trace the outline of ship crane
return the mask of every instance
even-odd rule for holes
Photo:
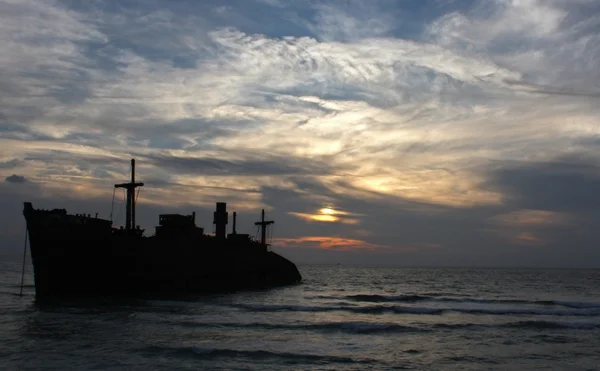
[[[263,208],[262,210],[262,214],[261,221],[257,222],[254,224],[261,227],[261,244],[266,247],[267,246],[266,239],[266,234],[267,226],[275,223],[273,222],[275,221],[266,221],[265,218],[265,212]]]
[[[127,193],[126,194],[126,227],[125,225],[126,232],[136,228],[135,219],[135,189],[138,187],[144,186],[144,183],[138,182],[137,184],[135,181],[135,159],[131,159],[131,181],[128,183],[115,184],[114,188],[125,188]]]

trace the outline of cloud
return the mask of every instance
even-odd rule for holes
[[[20,184],[20,183],[24,183],[28,180],[23,176],[20,176],[15,174],[12,175],[5,178],[5,182]]]
[[[309,23],[308,28],[318,35],[321,40],[326,41],[349,41],[386,35],[394,28],[394,20],[393,15],[379,8],[378,2],[371,2],[367,3],[358,1],[349,1],[344,8],[329,4],[317,4],[315,7],[315,19],[314,23]]]
[[[584,80],[599,74],[591,68],[590,62],[597,59],[599,54],[597,33],[591,32],[592,28],[597,27],[600,19],[597,4],[586,1],[540,1],[536,0],[518,1],[495,0],[493,1],[481,1],[467,13],[454,12],[445,15],[431,24],[428,29],[429,34],[438,42],[454,49],[465,50],[474,50],[491,57],[508,68],[518,70],[531,79],[530,83],[546,85],[553,88],[543,90],[550,94],[560,93],[559,86],[571,86],[569,90],[594,92],[594,84]]]
[[[521,232],[513,238],[514,243],[524,246],[538,246],[546,244],[546,242],[530,232]]]
[[[495,216],[489,219],[493,224],[499,224],[505,226],[513,226],[522,227],[532,226],[549,227],[557,225],[564,225],[569,223],[570,219],[569,214],[544,210],[520,210]]]

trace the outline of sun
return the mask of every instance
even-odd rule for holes
[[[337,213],[336,211],[330,208],[327,207],[325,208],[320,209],[320,213],[326,215],[333,215]]]

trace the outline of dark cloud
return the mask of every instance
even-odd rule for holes
[[[583,213],[596,213],[600,211],[600,168],[594,160],[588,157],[573,155],[542,163],[529,162],[518,164],[507,165],[490,172],[486,187],[506,195],[509,205],[521,209],[534,209]]]
[[[62,84],[62,86],[53,89],[50,94],[56,99],[60,102],[66,104],[80,104],[85,102],[87,98],[91,96],[92,94],[90,87],[86,86],[81,82],[75,83]]]
[[[182,148],[184,144],[189,148],[199,147],[206,149],[214,147],[210,142],[214,139],[232,137],[239,135],[239,129],[243,128],[248,129],[257,124],[249,120],[233,121],[224,121],[216,122],[204,119],[199,118],[195,119],[186,119],[169,122],[147,122],[137,127],[131,127],[130,132],[133,139],[138,138],[143,139],[150,138],[149,146],[153,148]],[[188,140],[193,140],[198,144],[194,146],[189,147],[190,141]]]
[[[600,168],[595,159],[582,155],[569,155],[550,161],[538,163],[534,162],[506,164],[490,172],[486,187],[504,194],[507,210],[541,210],[560,213],[569,217],[569,223],[562,225],[552,225],[533,227],[528,226],[500,231],[505,237],[512,232],[514,236],[530,233],[543,242],[538,248],[528,247],[524,250],[523,261],[530,261],[531,266],[541,265],[595,267],[600,258],[600,253],[597,248],[597,232],[600,228],[600,197],[598,191],[600,184]]]
[[[579,37],[595,33],[598,27],[597,16],[600,12],[600,3],[593,1],[580,1],[576,2],[564,1],[554,2],[553,5],[558,7],[565,12],[565,18],[562,20],[561,25],[572,30],[572,37]]]
[[[208,149],[219,149],[210,142],[218,138],[225,138],[238,136],[241,128],[248,130],[260,123],[249,120],[225,120],[217,122],[204,119],[186,119],[170,121],[160,120],[147,120],[143,122],[127,121],[131,116],[139,112],[121,112],[117,109],[109,110],[102,117],[91,119],[85,124],[75,123],[76,119],[67,115],[62,118],[64,122],[55,122],[55,128],[66,128],[70,132],[58,138],[35,130],[35,126],[5,124],[0,127],[0,131],[5,139],[12,139],[32,141],[48,141],[53,142],[89,145],[93,147],[121,146],[122,142],[117,141],[116,134],[121,134],[121,139],[133,147],[147,141],[147,146],[151,148],[165,149],[182,148],[193,149],[197,148]],[[192,140],[196,143],[190,146]],[[44,114],[40,112],[40,117]]]
[[[174,189],[176,188],[190,190],[217,190],[229,192],[234,193],[234,192],[253,193],[260,193],[260,189],[249,188],[242,190],[235,188],[226,187],[220,186],[214,186],[198,185],[196,184],[190,185],[178,183],[163,179],[151,177],[144,177],[143,181],[146,186],[154,188],[170,188]]]
[[[211,175],[228,175],[232,176],[239,175],[277,175],[281,176],[288,175],[297,175],[308,174],[312,175],[329,174],[332,172],[332,168],[327,164],[312,160],[298,158],[270,155],[266,155],[261,158],[251,158],[239,160],[233,160],[203,157],[204,158],[182,157],[178,157],[161,154],[143,156],[147,161],[152,162],[155,166],[188,174]]]
[[[5,182],[14,183],[18,183],[18,184],[27,182],[27,180],[24,176],[20,176],[15,174],[12,175],[5,178]]]
[[[0,161],[0,169],[11,169],[22,165],[23,163],[24,162],[20,159],[10,159],[12,160],[4,161]]]
[[[551,86],[532,83],[533,82],[520,81],[508,79],[504,79],[504,82],[509,85],[518,86],[525,88],[527,92],[535,93],[539,94],[556,95],[560,95],[578,97],[600,98],[600,91],[583,91],[575,88]]]
[[[59,150],[37,150],[35,151],[31,151],[29,155],[25,157],[25,161],[47,161],[51,159],[52,162],[64,162],[72,165],[75,164],[80,167],[84,167],[92,165],[106,166],[113,165],[121,166],[122,167],[127,163],[128,159],[121,159],[114,157],[98,155],[78,154],[75,157],[72,152]]]

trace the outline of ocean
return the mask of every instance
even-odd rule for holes
[[[172,300],[103,301],[43,306],[35,303],[31,264],[28,264],[23,297],[19,297],[21,264],[16,261],[0,264],[0,370],[278,370],[282,369],[317,370],[600,370],[600,270],[526,269],[389,268],[298,265],[305,281],[300,285],[270,290]]]

